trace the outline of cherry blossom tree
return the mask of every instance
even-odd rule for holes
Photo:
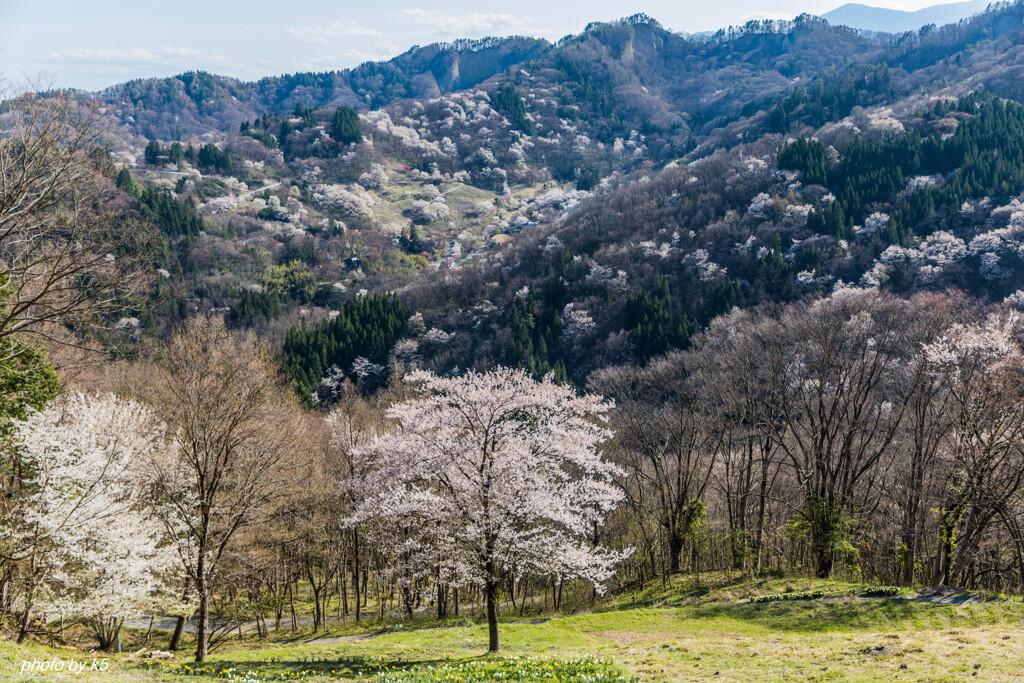
[[[490,652],[499,650],[497,622],[498,589],[505,576],[529,572],[592,581],[598,588],[613,575],[615,565],[630,553],[597,547],[587,540],[595,525],[601,524],[624,496],[612,479],[625,473],[601,457],[598,447],[612,435],[602,424],[611,405],[595,395],[577,397],[571,389],[554,384],[550,376],[536,383],[524,371],[501,368],[484,374],[472,372],[458,378],[444,378],[425,371],[412,372],[406,379],[418,389],[419,397],[393,405],[387,415],[396,427],[357,452],[375,464],[362,483],[366,496],[352,519],[399,526],[418,537],[423,555],[436,562],[438,548],[447,556],[443,573],[482,588],[486,598]]]
[[[1020,314],[1010,310],[991,314],[983,322],[953,326],[946,335],[924,347],[925,357],[938,377],[945,383],[952,397],[952,428],[948,433],[949,448],[953,459],[953,466],[945,488],[947,496],[939,511],[940,543],[938,581],[944,585],[950,583],[964,559],[977,549],[984,532],[993,522],[1001,521],[1014,532],[1016,527],[1010,511],[1024,484],[1024,395],[1021,388],[1024,377],[1024,352],[1019,341],[1022,325]],[[1018,545],[1018,563],[1024,572],[1024,559]]]
[[[163,577],[175,560],[163,543],[163,527],[139,501],[143,480],[138,465],[148,453],[161,447],[160,430],[150,410],[135,402],[108,395],[71,394],[16,425],[15,438],[26,466],[35,472],[26,485],[28,492],[20,525],[3,530],[10,548],[19,548],[30,579],[24,597],[24,616],[18,642],[25,638],[34,608],[81,619],[91,626],[106,651],[116,642],[124,620],[154,607],[165,597]]]

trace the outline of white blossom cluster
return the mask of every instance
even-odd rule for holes
[[[369,171],[360,175],[359,180],[359,184],[366,188],[375,189],[379,189],[388,183],[388,176],[387,171],[383,165],[378,163],[373,163]]]
[[[854,227],[854,233],[859,238],[868,239],[887,226],[890,219],[888,214],[880,212],[874,212],[865,219],[863,225]]]
[[[587,310],[580,308],[576,308],[574,303],[568,303],[563,309],[561,316],[563,337],[568,340],[573,340],[583,335],[595,326],[595,322]]]
[[[683,257],[682,264],[691,266],[696,269],[698,276],[701,281],[712,281],[726,274],[726,269],[718,264],[710,260],[709,253],[706,249],[699,249]]]
[[[414,219],[424,222],[432,222],[447,218],[451,215],[451,209],[442,196],[431,201],[421,200],[414,201],[412,207],[412,211]]]
[[[866,126],[867,130],[878,135],[887,136],[905,134],[905,126],[894,116],[891,108],[885,107],[868,112],[867,117]]]
[[[992,216],[997,219],[1004,218],[1008,215],[1006,227],[991,230],[974,237],[968,245],[969,253],[978,256],[981,262],[980,273],[988,280],[995,280],[1007,277],[1015,271],[1009,266],[1004,264],[1003,259],[1009,257],[1015,260],[1024,258],[1024,204],[1015,199],[1011,204],[993,211]]]
[[[957,379],[962,371],[978,368],[986,375],[997,375],[1005,362],[1018,359],[1024,354],[1018,342],[1021,320],[1021,314],[1014,310],[991,314],[982,323],[960,324],[954,325],[950,331],[936,342],[926,345],[924,351],[926,359],[932,366],[949,371]]]
[[[860,284],[866,287],[879,287],[887,281],[896,268],[905,265],[917,267],[920,278],[926,282],[934,281],[952,265],[962,260],[968,253],[968,247],[961,239],[946,231],[937,231],[920,242],[916,247],[907,248],[896,245],[889,246],[862,277]]]
[[[811,205],[803,204],[791,204],[786,207],[784,214],[786,219],[798,226],[806,225],[809,215],[813,208]]]
[[[535,206],[540,209],[550,206],[554,206],[564,210],[568,210],[576,206],[584,199],[592,195],[590,192],[574,189],[555,188],[536,197],[535,202]]]
[[[346,215],[368,217],[373,215],[372,208],[374,204],[374,199],[362,186],[355,184],[347,186],[332,184],[320,184],[313,187],[312,196],[315,203],[320,207],[334,210]]]
[[[160,427],[150,410],[137,403],[110,395],[88,395],[75,393],[65,397],[16,425],[14,440],[19,444],[22,458],[33,471],[22,524],[0,528],[0,537],[18,547],[30,549],[42,577],[36,607],[52,612],[93,622],[130,617],[175,603],[163,576],[178,560],[164,541],[165,527],[148,511],[137,504],[144,481],[144,469],[153,451],[161,449]]]
[[[422,138],[419,132],[412,127],[395,124],[388,113],[382,110],[375,110],[359,116],[380,133],[389,137],[404,148],[427,155],[432,155],[440,157],[446,156],[438,143]]]
[[[448,343],[453,335],[437,328],[432,328],[425,332],[422,338],[422,344],[430,346],[442,346]]]
[[[420,370],[406,377],[420,396],[391,407],[387,415],[397,428],[352,452],[361,474],[345,484],[359,493],[362,501],[348,523],[367,524],[378,544],[393,550],[410,571],[440,571],[452,585],[490,586],[504,570],[530,571],[563,579],[584,578],[600,588],[630,551],[615,552],[590,544],[588,533],[618,505],[623,495],[613,480],[623,472],[601,457],[597,447],[611,435],[600,423],[611,406],[595,396],[578,397],[575,391],[547,380],[537,383],[521,370],[501,369],[485,374],[470,373],[447,379]]]
[[[651,240],[644,240],[638,245],[645,256],[652,256],[657,255],[662,259],[666,259],[670,257],[670,253],[671,245],[665,241],[659,244]]]
[[[762,219],[766,218],[767,212],[776,202],[770,195],[762,192],[755,196],[748,207],[747,213],[753,217]]]

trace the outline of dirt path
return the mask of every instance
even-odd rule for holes
[[[910,599],[930,602],[938,604],[961,605],[967,605],[980,604],[987,601],[973,593],[952,588],[940,586],[923,590],[915,596],[907,596],[903,599]]]
[[[262,192],[266,190],[272,189],[281,185],[281,182],[277,182],[272,184],[266,185],[256,189],[247,192],[238,196],[238,201],[242,201],[251,196]]]
[[[348,642],[360,642],[373,639],[381,636],[393,633],[399,633],[403,631],[400,629],[373,633],[334,637],[315,638],[303,641],[306,644],[325,645],[329,645]],[[550,617],[533,619],[503,622],[507,624],[522,625],[538,625],[550,621]],[[418,633],[443,630],[450,627],[434,627],[425,629],[409,629],[414,630]]]

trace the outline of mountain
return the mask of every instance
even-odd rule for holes
[[[309,108],[348,105],[360,110],[377,109],[402,101],[423,100],[480,86],[490,89],[496,79],[511,78],[532,88],[570,88],[567,105],[579,107],[609,141],[628,127],[684,130],[720,117],[736,117],[753,96],[762,97],[786,91],[796,79],[807,78],[852,61],[865,61],[882,48],[878,43],[843,27],[832,27],[806,14],[794,22],[752,22],[741,31],[732,29],[704,37],[685,36],[666,30],[653,18],[641,14],[616,22],[590,24],[584,32],[553,45],[543,40],[519,37],[483,39],[417,47],[387,62],[369,62],[348,70],[319,73],[299,73],[246,82],[202,72],[190,72],[167,78],[135,80],[113,87],[98,94],[131,131],[149,138],[182,139],[209,132],[234,130],[241,122],[269,113],[290,111],[297,103]]]
[[[918,30],[924,26],[931,24],[939,26],[956,22],[984,11],[990,4],[989,0],[971,0],[967,2],[946,3],[912,11],[898,10],[855,3],[848,3],[820,16],[831,24],[867,31],[891,33],[895,34]]]
[[[200,132],[236,128],[240,122],[268,112],[291,110],[296,103],[316,107],[347,105],[362,108],[378,108],[404,98],[426,98],[473,87],[512,66],[539,55],[551,46],[547,40],[516,36],[441,43],[412,48],[387,62],[369,62],[352,69],[328,72],[304,72],[247,82],[203,72],[189,72],[166,78],[137,79],[103,90],[99,96],[117,108],[118,115],[136,132],[150,138],[178,138]]]
[[[47,316],[97,292],[105,304],[43,332],[104,345],[116,363],[104,367],[75,352],[71,387],[152,397],[183,430],[197,413],[186,360],[198,357],[216,377],[199,387],[217,425],[246,430],[215,404],[220,396],[256,409],[254,430],[295,429],[302,452],[243,448],[241,466],[267,457],[286,468],[268,496],[245,485],[247,509],[275,526],[244,533],[209,587],[218,623],[240,623],[283,608],[298,576],[307,576],[321,617],[335,578],[353,577],[356,606],[372,584],[381,612],[439,622],[443,606],[506,588],[522,609],[542,592],[575,611],[604,572],[544,557],[534,571],[519,564],[572,538],[573,559],[600,543],[624,551],[622,585],[649,585],[662,573],[667,604],[686,596],[685,570],[779,577],[857,573],[872,588],[856,602],[896,594],[894,583],[1007,593],[1024,575],[1024,57],[1024,0],[952,24],[897,35],[854,30],[806,15],[791,21],[760,21],[702,36],[677,35],[644,14],[592,25],[555,43],[513,37],[417,47],[393,59],[332,73],[287,75],[249,83],[198,73],[130,83],[100,94],[66,94],[57,115],[34,115],[45,94],[0,107],[12,141],[0,150],[16,189],[6,220],[37,256],[71,264],[40,301],[34,270],[0,290],[26,316]],[[514,494],[537,479],[491,456],[563,459],[563,468],[538,473],[570,495],[597,489],[586,519],[566,517],[564,504],[522,532],[544,546],[514,545],[499,575],[451,557],[450,549],[479,547],[490,483]],[[80,416],[88,429],[107,415],[48,409],[16,428],[31,464],[68,451],[34,427]],[[424,468],[467,451],[475,459],[448,480],[454,488],[483,475],[485,496],[456,510]],[[610,525],[591,523],[614,502],[610,484],[580,485],[579,477],[602,471],[586,457],[608,436],[607,455],[630,502]],[[274,374],[234,360],[254,353],[273,364],[311,413],[282,421]],[[57,377],[16,366],[6,398],[57,393]],[[737,615],[781,623],[772,600],[807,596],[789,593],[746,600]],[[9,594],[48,597],[23,561],[0,573],[25,578]],[[385,512],[402,512],[398,527],[362,515],[383,486]],[[227,338],[200,317],[222,318],[236,340],[222,352],[211,337]],[[145,272],[114,290],[103,278],[137,264]],[[628,672],[663,680],[673,675],[646,659]],[[37,483],[4,473],[30,499]],[[525,509],[513,495],[496,503],[517,516]],[[40,517],[4,504],[15,523]],[[504,439],[512,433],[534,439],[522,450]],[[39,632],[28,604],[18,622]],[[72,571],[58,544],[48,558]],[[187,323],[180,344],[163,344]],[[336,532],[357,523],[366,534]],[[456,537],[455,518],[471,536]]]
[[[756,22],[706,35],[688,36],[668,31],[651,17],[640,14],[616,22],[594,23],[579,35],[567,37],[555,44],[532,38],[516,37],[458,41],[413,48],[395,58],[340,71],[295,73],[246,82],[202,72],[188,72],[173,77],[130,81],[97,94],[130,132],[149,138],[172,140],[235,130],[241,122],[265,115],[290,111],[298,104],[312,108],[348,105],[363,112],[476,88],[491,90],[498,81],[511,80],[545,102],[542,90],[565,90],[563,106],[574,107],[603,142],[633,130],[675,130],[674,135],[661,138],[671,147],[674,137],[686,144],[691,132],[713,122],[718,129],[760,110],[777,96],[819,78],[844,79],[863,65],[901,67],[919,87],[935,80],[937,72],[960,71],[948,81],[961,83],[968,72],[1000,95],[1014,97],[1024,86],[1016,76],[1022,62],[996,52],[1020,53],[1020,26],[1011,19],[1012,5],[1006,11],[982,13],[972,21],[947,25],[922,35],[894,42],[806,15],[789,22]]]
[[[330,383],[358,367],[361,384],[372,386],[396,357],[440,372],[504,364],[582,384],[604,366],[648,359],[688,344],[690,338],[730,308],[814,298],[848,286],[884,289],[902,294],[955,288],[995,300],[1024,295],[1024,196],[1024,96],[1024,2],[991,9],[966,21],[903,36],[870,35],[805,15],[791,22],[758,22],[700,37],[675,34],[644,14],[591,26],[555,44],[516,38],[415,48],[395,59],[328,74],[298,74],[245,83],[201,73],[133,83],[100,94],[125,137],[110,147],[114,161],[132,170],[119,179],[164,241],[153,257],[160,288],[135,316],[158,335],[196,311],[227,312],[232,326],[251,329],[279,348],[298,385],[323,399]],[[396,293],[401,303],[361,303],[361,294]],[[341,121],[357,122],[363,140],[343,140]]]

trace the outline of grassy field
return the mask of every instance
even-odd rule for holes
[[[864,597],[867,585],[816,581],[734,582],[715,590],[696,588],[680,579],[680,584],[618,595],[578,614],[554,614],[547,620],[507,616],[501,625],[502,654],[486,656],[486,626],[469,620],[440,627],[424,622],[368,631],[352,627],[313,634],[305,630],[276,635],[270,643],[241,638],[227,644],[197,671],[184,650],[175,662],[154,663],[127,653],[113,656],[106,671],[89,671],[94,653],[34,643],[23,647],[0,641],[0,680],[142,680],[181,681],[184,677],[257,681],[279,680],[468,681],[544,680],[561,681],[811,681],[844,680],[954,681],[963,680],[1007,681],[1024,679],[1024,606],[1019,599],[995,599],[978,604],[950,605],[896,597]],[[87,661],[85,673],[20,673],[23,661]],[[757,595],[781,596],[819,590],[822,598],[751,602]],[[138,633],[125,638],[128,650]]]

